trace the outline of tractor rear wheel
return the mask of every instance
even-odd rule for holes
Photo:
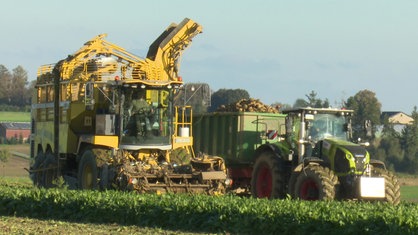
[[[400,203],[400,185],[398,180],[396,176],[392,173],[384,169],[380,168],[373,168],[372,172],[372,176],[377,176],[384,177],[385,179],[385,201],[392,204],[397,205]]]
[[[251,192],[253,196],[259,198],[267,198],[271,199],[276,198],[285,198],[285,186],[283,180],[282,171],[280,170],[282,166],[281,161],[273,152],[263,152],[257,159],[254,165],[251,182]]]
[[[94,153],[90,150],[86,150],[83,154],[79,163],[78,172],[78,188],[81,189],[96,189],[97,187],[98,170]]]
[[[337,177],[329,168],[317,165],[310,164],[303,169],[297,177],[295,184],[294,191],[295,189],[294,196],[297,198],[304,200],[334,200],[336,193],[336,185],[338,181]]]

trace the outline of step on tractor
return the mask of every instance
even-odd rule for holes
[[[87,42],[78,51],[55,64],[41,66],[39,70],[32,102],[31,164],[28,170],[35,185],[42,187],[52,187],[62,178],[70,188],[81,189],[111,189],[134,190],[140,192],[184,192],[214,194],[225,194],[227,182],[226,169],[222,158],[204,155],[196,156],[193,147],[191,108],[186,106],[174,106],[174,98],[182,88],[183,80],[179,75],[180,57],[195,36],[202,32],[202,26],[187,18],[178,24],[171,24],[151,45],[145,59],[136,56],[122,48],[105,40],[106,34],[100,35]]]
[[[194,128],[195,146],[196,150],[218,155],[225,159],[229,176],[233,182],[230,189],[236,193],[251,195],[258,198],[285,198],[290,197],[303,200],[347,200],[384,201],[394,204],[400,203],[400,185],[395,175],[387,170],[383,162],[371,159],[369,153],[366,149],[367,142],[353,141],[351,119],[353,110],[322,108],[298,108],[284,111],[280,114],[254,113],[247,112],[235,113],[214,113],[195,117]],[[369,124],[365,130],[371,131]],[[209,135],[214,141],[204,137]]]

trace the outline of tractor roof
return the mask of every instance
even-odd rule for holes
[[[319,113],[327,114],[325,113],[332,114],[337,114],[339,113],[345,115],[352,115],[354,111],[352,110],[343,109],[331,108],[318,108],[306,107],[302,107],[300,108],[296,108],[284,110],[281,112],[285,114],[296,113],[315,114],[321,114]]]

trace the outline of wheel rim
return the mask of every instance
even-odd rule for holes
[[[311,179],[306,179],[302,184],[300,188],[300,198],[304,200],[319,200],[319,190],[318,186],[315,182],[315,181]]]
[[[263,165],[263,166],[259,168],[259,172],[257,178],[257,197],[261,198],[263,197],[267,197],[268,199],[271,195],[272,189],[272,177],[271,170],[265,165]]]
[[[93,171],[92,166],[88,165],[85,165],[83,169],[82,185],[83,189],[91,189],[92,187]]]

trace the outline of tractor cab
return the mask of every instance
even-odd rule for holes
[[[301,162],[304,157],[316,157],[321,158],[322,153],[318,153],[318,149],[321,150],[324,143],[335,142],[346,143],[350,141],[352,136],[351,121],[351,117],[353,114],[353,110],[345,110],[326,108],[311,108],[307,107],[307,108],[292,109],[283,111],[283,113],[287,114],[286,125],[286,135],[288,142],[296,142],[299,162]]]

